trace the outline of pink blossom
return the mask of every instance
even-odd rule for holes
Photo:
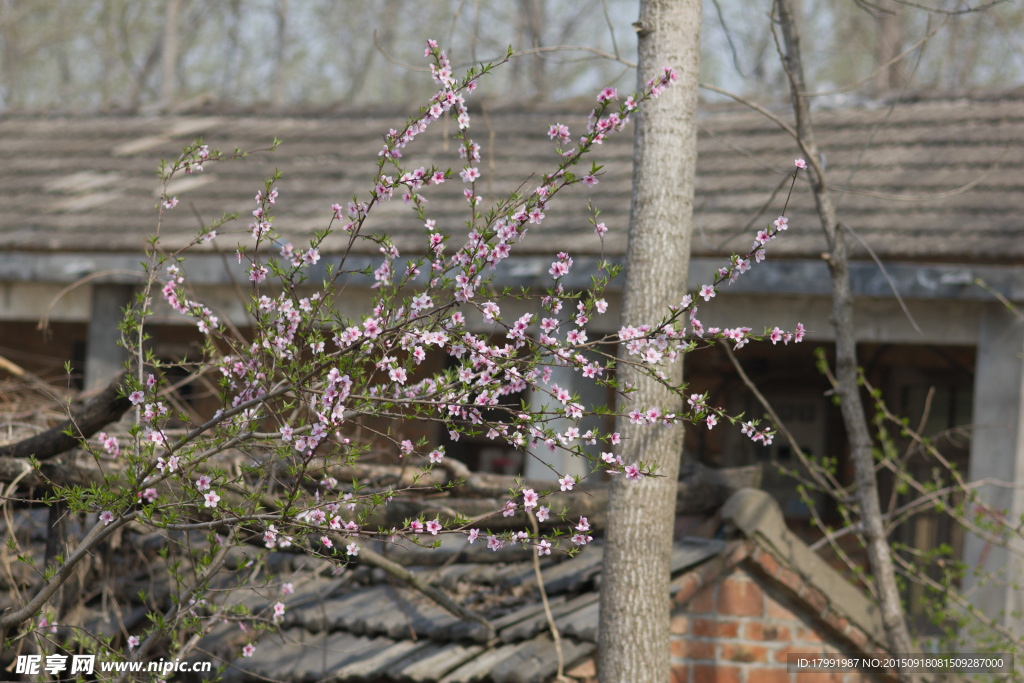
[[[269,271],[265,266],[259,266],[253,265],[250,269],[249,281],[259,284],[265,280]]]
[[[251,643],[247,643],[242,649],[242,657],[252,657],[255,651],[255,646]]]
[[[591,174],[583,177],[582,182],[589,187],[593,187],[599,183],[599,182],[595,176]]]
[[[717,295],[713,287],[708,285],[702,285],[699,296],[703,297],[705,301],[709,301],[709,300]]]
[[[571,475],[566,474],[566,475],[558,480],[560,487],[560,491],[571,491],[575,483]]]
[[[426,530],[432,535],[436,535],[443,527],[437,518],[433,519],[435,520],[431,520],[426,523]]]
[[[199,491],[205,491],[209,489],[212,482],[212,478],[207,475],[201,475],[196,481],[196,486]]]
[[[595,227],[595,232],[601,239],[607,231],[607,226],[603,223],[598,223]]]
[[[333,543],[331,539],[327,536],[326,535],[321,537],[321,542],[324,546],[328,548],[332,548],[333,547]]]
[[[133,391],[129,396],[129,401],[134,405],[138,405],[145,400],[145,394],[141,391]]]
[[[528,511],[537,505],[540,496],[531,488],[523,489],[524,508]]]
[[[550,555],[551,553],[551,544],[549,541],[541,539],[537,545],[537,553],[539,556]]]
[[[476,528],[470,530],[467,536],[468,543],[472,544],[478,539],[480,531]]]
[[[214,490],[205,494],[204,498],[205,502],[204,506],[211,508],[216,508],[221,498]]]
[[[443,446],[430,452],[428,456],[430,462],[436,464],[442,462],[444,458],[444,453]]]
[[[294,587],[292,583],[283,583],[281,589],[281,595],[288,595],[294,593]]]
[[[568,127],[562,124],[558,123],[550,126],[548,133],[550,139],[558,138],[560,142],[565,143],[570,141],[570,133]]]
[[[796,342],[798,343],[802,341],[805,334],[805,329],[802,323],[798,323],[796,331],[794,337]]]
[[[102,447],[106,452],[114,457],[118,456],[120,452],[117,438],[111,435],[108,435],[104,432],[100,432],[98,436]]]
[[[624,468],[627,480],[633,481],[637,481],[643,476],[639,466],[637,463],[631,463]]]
[[[130,651],[139,645],[140,641],[138,636],[133,635],[128,637],[127,643]]]
[[[617,99],[617,89],[610,87],[606,87],[599,93],[597,97],[597,101],[600,102],[609,101]]]
[[[114,516],[112,512],[106,510],[101,512],[99,516],[99,520],[103,522],[105,526],[110,524],[114,520]]]
[[[540,506],[536,513],[537,520],[540,522],[545,522],[548,518],[550,513],[550,509],[545,506]]]
[[[360,550],[360,546],[354,542],[346,545],[346,554],[349,556],[358,556]]]
[[[367,338],[376,339],[383,330],[378,320],[372,317],[363,322],[364,331],[363,333]]]
[[[797,169],[806,170],[807,168],[806,160],[797,158],[795,161],[795,165]]]

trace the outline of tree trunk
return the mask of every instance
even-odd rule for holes
[[[877,6],[883,9],[877,16],[876,51],[876,62],[879,67],[898,56],[903,50],[905,23],[905,17],[902,10],[907,9],[894,0],[880,0]],[[877,91],[880,95],[884,95],[900,87],[904,79],[904,62],[898,62],[880,72],[876,80]]]
[[[278,108],[283,107],[285,100],[285,83],[286,77],[285,63],[287,40],[288,0],[278,0],[275,9],[275,13],[277,40],[271,89],[271,107]]]
[[[637,30],[639,36],[637,77],[638,91],[666,65],[677,69],[679,81],[635,116],[633,189],[622,325],[652,323],[664,317],[670,305],[678,305],[686,291],[692,224],[696,151],[701,3],[697,0],[642,0]],[[599,678],[604,683],[664,683],[670,676],[669,633],[669,571],[674,519],[676,482],[683,445],[682,428],[635,427],[620,417],[616,426],[624,438],[621,455],[626,463],[642,460],[658,466],[659,477],[646,477],[635,483],[616,476],[610,490],[599,621]],[[680,413],[683,401],[653,380],[620,366],[618,377],[637,389],[618,408],[624,412],[635,406]],[[682,381],[681,362],[663,368],[674,386]]]
[[[901,604],[889,545],[884,529],[876,482],[871,437],[859,390],[853,315],[853,299],[849,276],[847,243],[838,221],[835,207],[827,188],[814,135],[808,100],[798,94],[807,91],[800,54],[800,38],[792,0],[777,0],[777,6],[785,47],[784,63],[789,75],[797,128],[808,163],[808,171],[819,216],[830,250],[826,256],[831,275],[833,294],[832,320],[836,337],[836,375],[842,412],[855,472],[857,497],[869,563],[878,591],[888,643],[892,654],[913,652]]]
[[[162,47],[162,69],[160,99],[162,105],[166,108],[172,106],[175,95],[178,52],[178,14],[180,6],[180,0],[167,0]]]

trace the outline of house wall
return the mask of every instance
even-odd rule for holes
[[[766,578],[749,571],[741,564],[723,572],[696,593],[681,590],[681,595],[692,595],[690,599],[674,604],[671,614],[670,639],[672,668],[670,683],[877,683],[880,679],[865,673],[788,673],[786,655],[793,653],[822,655],[852,652],[854,648],[841,645],[805,608],[786,596]],[[584,661],[573,665],[566,672],[571,679],[580,683],[598,683],[596,675],[596,654]]]
[[[766,580],[749,572],[741,565],[723,574],[700,590],[687,603],[673,607],[671,620],[672,683],[840,683],[854,683],[877,680],[871,676],[858,673],[832,674],[799,674],[787,672],[787,655],[791,653],[834,654],[851,651],[833,638],[801,607],[783,595]]]

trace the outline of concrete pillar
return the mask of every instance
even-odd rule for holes
[[[999,303],[985,304],[982,314],[975,372],[972,421],[975,426],[971,444],[969,474],[971,481],[990,478],[1024,486],[1024,432],[1021,428],[1024,408],[1024,323]],[[1024,561],[1004,548],[994,545],[975,535],[969,534],[965,537],[964,560],[969,568],[964,580],[963,592],[979,610],[1020,634],[1024,632]],[[1015,524],[1019,524],[1024,513],[1024,491],[988,486],[978,491],[988,504],[1001,511]],[[1024,542],[1017,536],[1011,542],[1024,549]],[[976,577],[972,571],[978,566],[985,576]]]
[[[561,475],[567,474],[585,476],[591,469],[590,464],[586,459],[570,455],[560,448],[553,452],[541,442],[536,449],[527,449],[524,476],[529,479],[554,480],[558,478],[555,471],[543,464],[549,463]],[[569,367],[555,366],[548,384],[549,389],[556,384],[574,394],[578,393],[584,408],[591,409],[596,405],[605,403],[605,389]],[[548,395],[532,390],[530,396],[531,411],[541,410],[546,403],[551,410],[562,405]],[[587,416],[580,421],[578,428],[582,434],[591,429],[603,430],[601,417]],[[549,428],[562,432],[575,424],[571,419],[559,418],[549,422]],[[596,446],[587,446],[585,450],[593,456],[599,456],[602,444],[608,449],[607,444],[599,441]]]
[[[132,303],[133,287],[129,285],[99,284],[92,287],[92,308],[88,331],[86,350],[84,387],[86,391],[107,385],[123,368],[123,363],[127,357],[126,350],[117,344],[121,337],[118,327],[123,318],[123,309]]]

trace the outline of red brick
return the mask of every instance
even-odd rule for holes
[[[762,668],[750,669],[747,673],[747,683],[790,683],[790,677],[786,668],[780,667],[776,668]]]
[[[824,613],[828,606],[828,600],[821,592],[814,588],[808,586],[801,595],[801,598],[812,607],[816,614],[820,614]]]
[[[752,581],[732,577],[720,583],[717,600],[717,613],[726,615],[749,616],[761,616],[764,612],[764,595],[759,585]]]
[[[700,587],[701,581],[700,577],[694,572],[691,572],[673,582],[679,586],[679,589],[672,598],[673,604],[678,605],[684,605],[691,599]]]
[[[687,657],[692,660],[716,660],[715,654],[716,643],[707,641],[698,641],[692,640],[687,642]]]
[[[689,620],[686,616],[680,615],[672,615],[670,623],[670,633],[675,634],[686,634],[689,627]]]
[[[800,639],[804,641],[818,643],[824,642],[822,635],[812,628],[804,628],[800,630]]]
[[[774,577],[780,568],[779,564],[773,556],[758,547],[757,553],[754,557],[755,560],[764,572],[770,576]]]
[[[682,639],[672,639],[670,642],[670,653],[672,658],[684,658],[687,656],[688,644],[686,640]]]
[[[723,643],[721,646],[721,654],[720,658],[727,661],[746,662],[767,662],[767,651],[765,647],[742,644]]]
[[[862,651],[866,651],[870,646],[869,640],[862,630],[855,626],[851,626],[847,631],[845,635],[852,642]]]
[[[692,683],[740,683],[740,668],[732,666],[722,666],[694,665],[691,679]]]
[[[749,640],[764,641],[788,641],[792,640],[790,628],[773,624],[769,624],[759,621],[752,621],[744,625],[742,638]]]
[[[843,674],[835,672],[805,672],[796,673],[796,683],[843,683]]]
[[[676,665],[672,667],[671,672],[670,683],[689,683],[689,665]]]
[[[795,621],[799,621],[799,617],[795,614],[770,597],[767,597],[766,601],[767,605],[767,616],[770,618]]]
[[[711,583],[701,588],[694,596],[690,603],[690,612],[698,614],[705,614],[714,612],[714,598],[715,584]]]
[[[692,629],[692,635],[703,637],[732,638],[737,637],[739,626],[738,622],[732,621],[719,621],[711,619],[703,619],[697,618],[693,620]]]
[[[789,654],[799,654],[818,655],[822,653],[822,648],[818,646],[801,644],[795,645],[788,645],[777,650],[775,654],[775,661],[783,664],[787,663]]]
[[[805,585],[799,575],[785,567],[780,567],[779,571],[775,578],[781,583],[795,592],[799,594]]]

